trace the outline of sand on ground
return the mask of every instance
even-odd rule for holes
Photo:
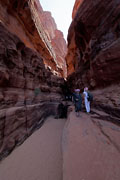
[[[112,123],[105,121],[97,119],[96,120],[96,116],[90,115],[92,114],[81,113],[81,117],[77,117],[75,116],[75,112],[73,110],[69,116],[67,121],[64,127],[63,136],[62,146],[63,148],[63,180],[120,180],[120,127]]]
[[[80,117],[76,117],[73,106],[71,109],[66,124],[64,119],[60,119],[48,118],[43,126],[30,137],[19,147],[15,149],[12,154],[0,163],[0,180],[120,180],[120,127],[110,122],[99,119],[99,115],[107,117],[105,113],[97,111],[97,114],[88,114],[82,111]]]
[[[46,121],[42,127],[38,130],[30,137],[20,146],[14,150],[11,154],[0,163],[0,180],[62,180],[62,152],[61,143],[62,133],[65,121],[64,119],[55,119],[51,117],[46,120]]]

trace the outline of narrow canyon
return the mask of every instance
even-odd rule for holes
[[[0,0],[0,180],[83,180],[120,180],[120,0],[76,0],[73,8],[72,17],[72,21],[68,30],[67,43],[65,40],[62,32],[58,30],[54,19],[49,11],[44,11],[39,0]],[[75,88],[79,88],[82,95],[84,87],[88,87],[93,95],[93,102],[91,106],[91,114],[85,113],[84,100],[80,117],[76,117],[73,101],[66,100],[65,96],[73,93]]]

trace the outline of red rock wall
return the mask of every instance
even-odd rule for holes
[[[40,53],[43,58],[44,62],[46,65],[46,67],[49,67],[53,73],[58,75],[59,76],[66,76],[66,72],[64,70],[66,66],[65,59],[64,61],[62,60],[66,57],[64,56],[60,59],[63,63],[62,65],[63,69],[61,69],[61,64],[57,58],[59,55],[59,50],[56,51],[57,47],[53,47],[51,43],[52,38],[55,38],[55,32],[57,28],[53,18],[51,16],[50,12],[44,12],[38,0],[19,0],[21,1],[14,0],[4,1],[0,0],[0,20],[5,24],[9,31],[15,34],[24,42],[26,46]],[[63,42],[64,41],[64,45],[65,49],[64,50],[64,54],[66,54],[66,41],[65,43],[63,36],[61,36],[61,41]],[[59,40],[58,43],[59,45]]]
[[[44,65],[43,60],[40,54],[25,46],[25,44],[16,36],[8,31],[4,25],[0,22],[0,159],[1,159],[12,151],[15,146],[23,142],[35,129],[40,127],[47,116],[51,115],[55,115],[56,113],[57,106],[61,97],[62,91],[60,87],[65,81],[61,78],[53,75],[50,71],[46,70]]]
[[[79,7],[76,15],[73,20],[69,29],[68,40],[68,51],[66,59],[67,63],[68,71],[68,75],[69,75],[68,79],[70,87],[74,87],[76,86],[82,88],[85,86],[88,86],[92,88],[105,87],[112,84],[117,84],[120,80],[120,60],[119,62],[120,56],[120,14],[119,16],[120,8],[120,1],[116,0],[108,0],[104,1],[96,0],[84,0]]]
[[[77,12],[79,7],[82,3],[84,0],[76,0],[74,5],[72,14],[72,18],[73,20]]]
[[[47,34],[47,36],[49,40],[50,41],[55,54],[56,64],[57,62],[58,71],[59,71],[64,74],[62,75],[65,77],[67,76],[67,72],[66,65],[65,57],[67,53],[67,46],[65,40],[63,36],[63,33],[61,31],[57,30],[57,26],[50,12],[46,11],[43,11],[42,7],[41,6],[38,1],[38,3],[36,5],[36,7],[39,11],[38,12],[41,23],[42,24],[46,34]],[[35,0],[36,3],[37,1]],[[63,73],[62,71],[63,69]]]

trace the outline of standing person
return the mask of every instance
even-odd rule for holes
[[[86,111],[88,113],[90,113],[90,101],[88,99],[88,87],[85,87],[84,90],[83,95],[84,93],[84,99]]]
[[[80,114],[79,112],[81,111],[82,102],[82,98],[80,93],[80,89],[75,89],[75,92],[73,94],[73,100],[75,107],[76,116],[78,117]]]

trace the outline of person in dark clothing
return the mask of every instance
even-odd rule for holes
[[[82,103],[82,97],[80,93],[80,89],[75,89],[75,92],[73,94],[73,103],[74,101],[76,115],[77,117],[81,115],[80,114],[79,112],[81,111]]]
[[[58,118],[67,118],[67,113],[68,105],[65,105],[61,102],[58,106],[57,110]]]

